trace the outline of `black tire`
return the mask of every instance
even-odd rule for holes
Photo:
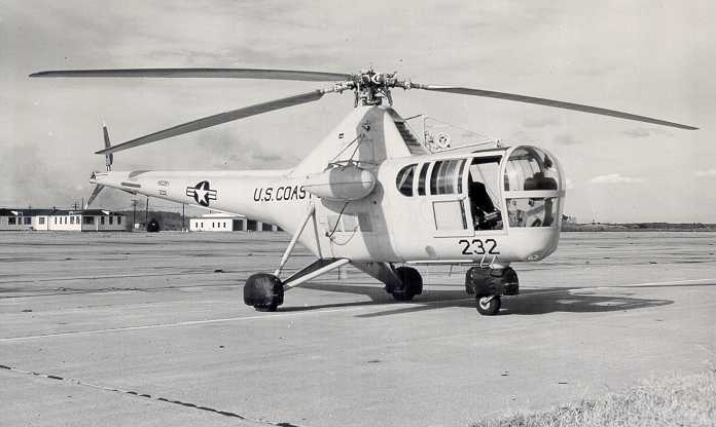
[[[255,305],[253,306],[256,311],[261,312],[274,312],[276,311],[278,306],[275,304],[271,304],[269,305]]]
[[[403,286],[393,289],[392,294],[393,298],[397,301],[411,301],[415,295],[421,295],[423,288],[423,284],[422,277],[416,269],[411,267],[400,267],[394,270],[396,275],[400,280]]]
[[[277,307],[283,303],[284,293],[283,284],[279,278],[271,274],[262,273],[252,275],[248,278],[244,286],[244,304],[252,306],[258,311],[267,311],[271,312],[276,311]]]
[[[484,297],[476,297],[476,308],[478,312],[482,315],[489,316],[493,316],[499,313],[501,305],[501,300],[499,296],[488,296]]]

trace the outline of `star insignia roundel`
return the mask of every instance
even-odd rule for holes
[[[209,181],[201,181],[193,187],[190,186],[186,188],[186,195],[193,198],[200,206],[208,207],[211,201],[217,200],[217,191],[210,188],[210,184]]]

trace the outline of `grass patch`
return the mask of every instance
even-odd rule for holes
[[[597,400],[585,400],[543,412],[515,414],[496,419],[479,421],[472,427],[565,427],[581,426],[586,427],[611,426],[716,426],[716,369],[705,373],[691,376],[663,378],[651,380],[625,392],[609,394]]]

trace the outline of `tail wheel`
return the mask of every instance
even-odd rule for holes
[[[501,301],[500,297],[495,295],[496,296],[485,296],[476,298],[476,308],[478,312],[482,315],[491,316],[498,314],[501,306]]]
[[[400,267],[394,270],[396,275],[400,280],[402,286],[393,289],[392,294],[393,298],[397,301],[409,301],[413,299],[415,295],[419,295],[422,293],[423,285],[423,281],[421,275],[415,268],[409,267]]]

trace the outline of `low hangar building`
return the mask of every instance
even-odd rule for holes
[[[265,223],[247,218],[242,215],[237,215],[222,213],[210,213],[197,218],[191,218],[189,222],[189,231],[211,231],[215,232],[230,231],[281,231],[278,227],[272,224]]]
[[[101,209],[79,210],[44,209],[11,209],[1,208],[0,213],[0,231],[123,231],[127,231],[127,221],[124,215]]]

